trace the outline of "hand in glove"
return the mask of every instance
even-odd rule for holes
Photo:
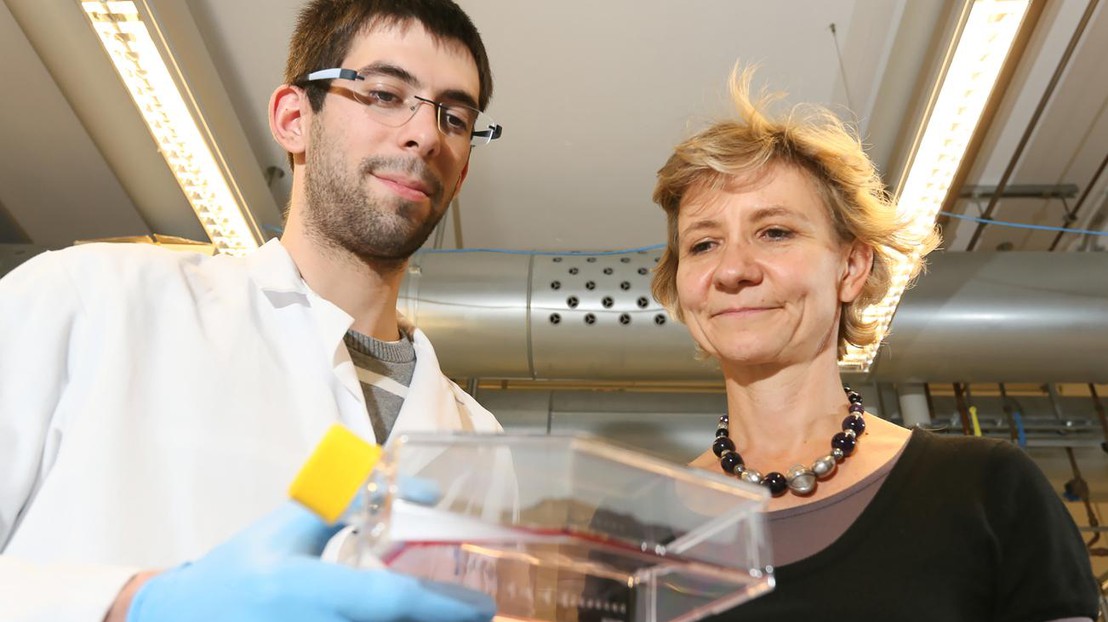
[[[196,561],[153,576],[137,591],[128,611],[127,622],[233,621],[240,622],[326,621],[331,622],[385,622],[394,620],[440,622],[481,622],[490,620],[496,609],[489,596],[454,585],[428,581],[383,570],[363,570],[322,561],[317,557],[329,538],[340,526],[329,526],[301,505],[291,501]]]

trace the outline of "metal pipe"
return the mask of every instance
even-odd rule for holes
[[[958,411],[962,428],[963,435],[968,436],[972,436],[972,430],[966,397],[966,386],[962,383],[955,382],[953,385],[955,396],[956,404]]]
[[[1108,453],[1108,417],[1106,417],[1105,409],[1096,390],[1095,384],[1089,383],[1088,385],[1093,402],[1095,411],[1104,433],[1105,441],[1101,445],[1102,450]]]
[[[1056,386],[1052,383],[1046,383],[1045,389],[1052,407],[1052,413],[1058,421],[1064,423],[1065,421],[1065,417],[1061,405]]]
[[[1068,493],[1078,497],[1085,509],[1089,527],[1095,527],[1100,526],[1089,496],[1089,487],[1078,466],[1072,445],[1064,447],[1074,478],[1065,484]],[[1060,421],[1065,422],[1065,417],[1056,387],[1049,383],[1046,387],[1054,415]],[[1093,545],[1100,539],[1100,533],[1096,532],[1086,544],[1086,548],[1091,552],[1095,550]]]
[[[1011,405],[1009,401],[1004,383],[998,383],[1001,398],[1002,408],[1010,433],[1010,440],[1015,443],[1018,443],[1019,437],[1012,410]]]
[[[1076,220],[1077,213],[1081,208],[1090,194],[1092,189],[1097,185],[1101,176],[1108,165],[1108,152],[1106,152],[1092,179],[1085,188],[1077,202],[1071,210],[1067,210],[1067,217],[1062,227],[1068,229]],[[1058,232],[1049,249],[1051,251],[1055,250],[1066,232]]]
[[[929,260],[929,270],[914,287],[906,291],[892,323],[890,333],[870,372],[875,380],[892,382],[979,383],[1108,382],[1108,253],[983,252],[938,254]]]
[[[909,428],[920,427],[929,427],[932,421],[925,385],[921,383],[904,383],[897,385],[900,409],[904,426]]]

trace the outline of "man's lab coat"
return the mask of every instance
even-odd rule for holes
[[[273,241],[246,258],[181,254],[141,245],[90,245],[39,255],[0,282],[0,619],[99,622],[122,585],[137,569],[166,568],[199,556],[281,502],[296,471],[329,425],[339,421],[366,439],[374,439],[359,381],[342,340],[353,318],[307,288],[285,248]],[[393,432],[500,429],[494,417],[443,375],[427,337],[415,329],[416,370]]]

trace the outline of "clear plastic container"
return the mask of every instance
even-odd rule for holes
[[[430,579],[458,583],[489,594],[496,600],[499,620],[689,622],[728,609],[772,589],[774,582],[763,518],[767,495],[763,488],[671,463],[582,435],[410,435],[394,438],[372,475],[352,518],[360,525],[348,562],[366,566],[383,563],[394,570]]]

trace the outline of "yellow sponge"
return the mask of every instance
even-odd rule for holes
[[[337,521],[350,505],[362,484],[366,481],[381,456],[381,447],[367,442],[339,424],[333,424],[296,476],[289,490],[290,497],[310,509],[329,523]]]

